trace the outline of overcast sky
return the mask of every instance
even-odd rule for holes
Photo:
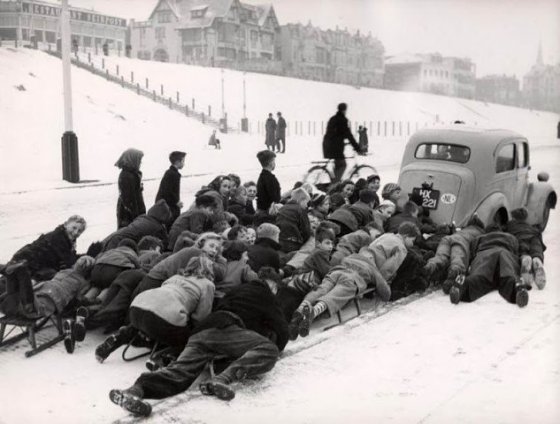
[[[338,27],[355,31],[370,32],[381,40],[385,47],[386,54],[439,52],[443,54],[472,58],[477,66],[477,76],[491,73],[524,75],[535,61],[539,42],[541,40],[545,62],[556,63],[560,61],[560,0],[273,0],[274,6],[281,24],[289,22],[310,22],[324,29]],[[129,19],[146,20],[158,0],[70,0],[71,5],[90,8]],[[243,0],[250,4],[266,3],[266,0]]]

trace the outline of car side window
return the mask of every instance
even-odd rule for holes
[[[496,173],[500,173],[510,171],[515,168],[515,146],[512,142],[511,144],[507,144],[501,147],[498,152],[496,158]]]
[[[521,143],[518,145],[517,154],[517,167],[520,168],[524,168],[528,166],[528,144],[526,143]]]

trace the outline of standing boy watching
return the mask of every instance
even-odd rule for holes
[[[268,150],[264,150],[257,153],[257,158],[263,168],[257,182],[257,209],[254,224],[257,226],[265,222],[274,222],[277,211],[276,204],[280,202],[281,198],[281,189],[280,184],[275,176],[272,172],[275,168],[275,162],[276,154]]]
[[[169,223],[170,227],[180,213],[183,204],[180,200],[180,183],[181,175],[178,171],[184,167],[186,152],[174,151],[168,156],[171,163],[170,168],[165,173],[161,181],[158,192],[156,196],[156,202],[163,198],[168,205],[172,215],[172,218]]]

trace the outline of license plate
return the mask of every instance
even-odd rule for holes
[[[440,194],[439,190],[428,189],[422,188],[413,188],[413,195],[422,197],[422,207],[426,209],[436,209],[438,205]]]

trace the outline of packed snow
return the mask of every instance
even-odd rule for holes
[[[271,372],[258,381],[240,385],[235,400],[227,403],[201,397],[196,388],[155,405],[151,422],[215,423],[254,423],[269,422],[326,423],[413,422],[439,423],[460,422],[525,422],[556,423],[560,421],[560,297],[558,256],[560,252],[560,216],[553,210],[545,236],[548,284],[544,291],[532,290],[528,308],[520,309],[503,301],[495,292],[472,304],[452,305],[439,291],[395,308],[381,317],[368,314],[326,333],[315,329],[308,339],[289,344],[283,358]],[[256,134],[223,134],[223,151],[207,150],[206,143],[212,129],[80,69],[73,68],[75,130],[80,138],[81,179],[101,181],[75,189],[60,180],[60,137],[63,131],[61,61],[40,52],[2,47],[0,51],[0,111],[4,132],[0,142],[0,263],[8,260],[14,251],[75,213],[85,216],[89,227],[79,240],[78,249],[82,253],[90,242],[101,239],[115,228],[116,180],[119,171],[113,165],[121,151],[132,146],[143,149],[146,205],[152,204],[161,176],[168,165],[166,154],[175,148],[189,153],[183,175],[199,175],[182,179],[182,197],[189,202],[197,189],[219,172],[238,172],[243,180],[256,179],[259,171],[254,154],[263,147],[263,137]],[[552,185],[560,187],[560,146],[553,134],[559,115],[438,96],[364,89],[247,73],[248,117],[256,121],[269,111],[282,110],[288,120],[327,120],[338,101],[348,101],[353,120],[434,120],[435,115],[446,121],[459,119],[515,129],[531,138],[532,178],[540,170],[550,171]],[[126,388],[145,368],[142,360],[124,363],[118,351],[102,366],[95,361],[92,350],[105,336],[95,331],[69,356],[61,343],[31,359],[24,359],[25,342],[0,352],[0,423],[58,422],[65,423],[129,422],[133,419],[107,399],[110,388]],[[146,76],[166,84],[183,79],[185,85],[176,88],[208,100],[214,110],[220,110],[219,70],[118,58],[108,58],[123,67],[133,66],[137,80]],[[277,174],[285,189],[300,178],[312,159],[320,157],[320,137],[288,137],[288,154],[279,157]],[[375,154],[367,160],[379,169],[383,183],[396,180],[404,139],[375,137],[369,142]],[[240,101],[239,86],[243,74],[226,70],[226,109],[231,117],[240,118]]]

